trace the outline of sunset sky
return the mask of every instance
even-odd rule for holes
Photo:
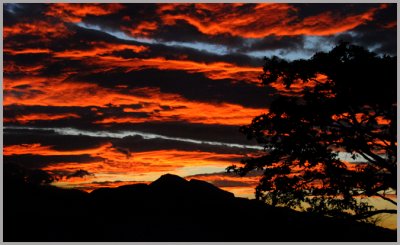
[[[396,4],[184,4],[16,4],[3,4],[4,25],[3,32],[3,57],[4,163],[19,163],[30,168],[39,168],[62,177],[55,185],[66,187],[76,187],[88,191],[101,187],[153,181],[163,174],[170,173],[184,177],[206,180],[239,196],[252,196],[258,179],[257,174],[241,178],[225,173],[225,168],[248,155],[257,154],[261,147],[249,140],[237,130],[242,125],[249,124],[253,117],[268,112],[269,103],[279,94],[295,95],[304,87],[313,84],[296,84],[291,90],[274,83],[271,87],[261,86],[258,76],[262,73],[263,57],[275,55],[290,60],[311,57],[316,51],[328,51],[340,40],[348,41],[365,47],[379,54],[396,55],[397,32]]]

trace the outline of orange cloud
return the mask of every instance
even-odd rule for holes
[[[29,49],[15,50],[7,48],[6,48],[2,51],[5,53],[9,53],[13,55],[26,54],[38,54],[49,53],[52,52],[48,49],[39,49],[41,48],[33,49]]]
[[[103,145],[102,146],[97,148],[80,150],[70,151],[63,151],[55,150],[50,146],[43,146],[39,143],[34,143],[36,144],[31,144],[11,145],[3,147],[3,154],[7,156],[10,155],[32,154],[36,155],[49,156],[55,155],[59,156],[66,155],[79,155],[88,154],[93,156],[97,156],[99,152],[101,152],[113,146],[111,144],[107,144]]]
[[[384,28],[389,29],[393,29],[397,27],[397,21],[394,21],[387,23],[383,25]]]
[[[185,108],[178,109],[169,111],[161,111],[160,114],[161,117],[178,118],[181,120],[188,121],[192,123],[216,124],[231,125],[244,125],[250,123],[252,119],[256,116],[267,112],[267,109],[259,109],[247,108],[243,107],[243,106],[225,103],[212,105],[214,104],[203,103],[197,102],[198,103],[188,102]]]
[[[123,111],[128,113],[130,112],[134,112],[137,110],[130,108],[124,108]]]
[[[3,86],[5,94],[3,102],[6,105],[16,104],[21,105],[61,106],[99,106],[104,107],[108,104],[118,105],[123,104],[129,104],[133,101],[141,100],[137,97],[121,94],[109,89],[102,88],[95,84],[85,83],[69,83],[63,80],[68,77],[68,73],[62,76],[57,78],[35,77],[25,77],[17,79],[4,78],[4,82]],[[17,87],[24,85],[30,86],[30,90],[26,90],[22,90]],[[13,91],[20,91],[25,93],[17,94],[13,93]],[[40,91],[40,93],[30,93],[31,90],[36,91]]]
[[[241,36],[247,38],[256,38],[263,37],[270,34],[273,34],[273,30],[269,30],[271,26],[277,26],[278,23],[283,24],[293,19],[289,17],[288,12],[290,9],[294,10],[294,8],[287,4],[268,4],[252,5],[252,10],[250,11],[240,9],[240,5],[222,4],[217,4],[211,7],[204,4],[193,5],[197,12],[202,14],[195,15],[177,14],[175,13],[171,14],[167,13],[161,16],[165,25],[173,25],[179,20],[185,21],[195,27],[201,32],[208,35],[229,34],[236,36]],[[179,9],[181,13],[186,11],[193,6],[187,5],[179,5]]]
[[[356,15],[340,16],[331,12],[322,13],[318,15],[305,18],[301,23],[291,29],[292,33],[291,35],[332,35],[338,33],[347,31],[352,29],[368,21],[372,20],[375,12],[379,9],[375,8],[371,8],[366,12]]]
[[[99,157],[104,160],[98,160],[88,163],[59,163],[45,167],[43,170],[54,172],[55,171],[75,171],[81,169],[95,174],[99,176],[103,175],[112,174],[124,175],[139,175],[152,174],[161,172],[174,171],[180,168],[198,166],[218,166],[223,168],[230,164],[232,160],[242,156],[238,154],[220,154],[209,152],[196,151],[166,150],[157,150],[151,151],[130,153],[125,150],[114,148],[111,143],[107,143],[95,148],[84,149],[80,150],[56,150],[49,146],[44,146],[38,143],[32,144],[11,145],[3,147],[3,152],[4,156],[29,154],[45,156],[54,156],[89,155],[94,158]]]
[[[136,123],[140,123],[149,121],[151,121],[147,118],[140,118],[134,117],[125,116],[121,117],[109,117],[93,122],[96,124],[115,124]],[[152,121],[158,121],[153,119]]]
[[[199,102],[181,101],[181,103],[178,102],[177,105],[184,105],[176,109],[164,111],[159,111],[155,113],[148,111],[152,114],[147,118],[137,118],[128,116],[104,118],[94,123],[101,124],[124,123],[136,123],[150,121],[185,121],[193,123],[213,124],[232,125],[244,125],[250,123],[252,118],[268,111],[265,109],[254,109],[232,104],[225,103],[219,104],[212,104]],[[145,107],[139,111],[145,111],[147,107]],[[164,104],[168,104],[168,101],[163,101]]]
[[[54,57],[58,58],[62,58],[81,59],[88,57],[103,55],[109,54],[115,51],[130,50],[136,53],[139,53],[147,50],[148,48],[144,46],[140,45],[117,44],[114,44],[102,42],[92,42],[91,45],[94,48],[87,50],[68,50],[54,53]]]
[[[12,73],[14,72],[19,73],[23,73],[33,75],[33,76],[39,74],[39,72],[46,66],[42,65],[27,65],[19,64],[17,65],[14,61],[8,60],[3,62],[3,72],[6,73]]]
[[[71,31],[62,23],[51,21],[53,22],[43,21],[35,21],[37,22],[23,23],[25,22],[18,23],[12,26],[4,26],[3,31],[3,38],[5,39],[11,36],[18,35],[27,35],[40,36],[41,42],[48,41],[54,41],[54,38],[58,38],[65,37],[71,34]],[[15,48],[15,43],[8,42],[4,42],[4,47]],[[30,40],[33,41],[38,42],[38,40]]]
[[[136,118],[128,115],[106,118],[96,121],[99,124],[153,121],[175,121],[180,120],[195,123],[232,125],[242,125],[250,123],[253,117],[266,112],[266,109],[249,108],[234,104],[224,103],[211,103],[190,101],[177,94],[162,93],[156,88],[149,88],[133,89],[130,94],[123,94],[119,93],[114,90],[100,87],[96,84],[82,83],[67,83],[62,77],[53,79],[34,77],[26,77],[28,78],[14,79],[4,78],[4,86],[5,96],[3,102],[5,106],[13,104],[23,105],[60,106],[83,106],[81,107],[94,106],[105,107],[110,104],[117,106],[135,104],[143,104],[143,107],[136,110],[136,112],[144,112],[148,114],[148,118]],[[22,85],[30,85],[30,89],[36,91],[42,91],[39,93],[31,93],[19,88]],[[160,105],[166,105],[172,108],[171,110],[160,110]],[[24,93],[14,93],[10,91],[21,91]]]
[[[221,174],[206,174],[202,175],[202,174],[186,177],[188,180],[192,179],[196,179],[208,182],[224,190],[231,192],[235,194],[235,196],[250,198],[255,198],[255,189],[259,182],[261,176],[249,176],[241,177],[237,175],[224,173],[226,174],[219,173]]]
[[[158,57],[142,59],[140,58],[128,58],[128,59],[112,56],[112,52],[116,51],[129,50],[138,53],[148,50],[148,47],[141,45],[113,44],[102,42],[92,42],[91,45],[94,48],[87,50],[68,50],[55,52],[47,49],[24,49],[16,50],[12,48],[5,49],[5,52],[13,54],[38,53],[51,53],[56,58],[64,58],[85,60],[89,64],[96,65],[102,67],[107,70],[119,68],[124,68],[126,72],[137,70],[148,69],[153,68],[163,70],[182,70],[191,73],[204,73],[204,75],[211,79],[222,79],[243,80],[255,83],[260,85],[260,79],[258,78],[262,71],[262,67],[239,66],[225,62],[216,62],[208,63],[185,60],[176,60],[166,59],[163,57]]]
[[[357,113],[355,114],[355,118],[358,123],[364,123],[368,121],[369,119],[373,119],[374,118],[379,125],[388,125],[392,122],[391,121],[390,119],[387,119],[382,116],[376,116],[375,112],[373,111],[368,112],[370,113]],[[350,114],[346,112],[346,113],[332,115],[332,119],[335,120],[346,120],[353,123],[353,118]]]
[[[278,93],[282,95],[289,96],[299,96],[306,89],[311,89],[315,87],[318,83],[325,83],[329,80],[327,76],[323,74],[316,74],[315,80],[301,81],[303,80],[298,79],[293,82],[290,87],[286,87],[284,83],[282,78],[280,78],[276,81],[272,83],[268,84],[270,86],[277,90]]]
[[[36,114],[31,114],[19,115],[13,118],[4,118],[3,122],[18,122],[22,124],[24,124],[28,123],[32,121],[45,120],[50,120],[50,121],[63,119],[70,118],[80,118],[80,116],[76,114],[72,113],[58,114],[51,114],[40,113]]]
[[[144,59],[134,58],[126,59],[118,57],[108,56],[103,56],[99,59],[87,61],[105,67],[125,67],[127,72],[134,70],[139,70],[153,68],[164,70],[183,70],[192,73],[203,73],[208,77],[212,79],[223,79],[244,80],[256,83],[261,83],[258,77],[263,69],[256,67],[236,66],[236,65],[224,62],[205,63],[185,60],[171,60],[159,57]]]
[[[241,186],[234,186],[230,187],[219,187],[224,190],[232,193],[237,197],[239,197],[253,199],[255,198],[255,187]]]
[[[150,36],[150,34],[156,30],[157,30],[158,26],[157,22],[143,21],[131,27],[121,26],[121,30],[128,33],[132,36],[137,37],[135,36],[142,37],[146,37]]]
[[[376,116],[377,123],[380,125],[388,125],[392,122],[391,121],[390,119],[386,119],[382,116],[378,116],[377,118]]]
[[[50,3],[46,15],[55,17],[63,20],[67,22],[79,22],[85,17],[89,15],[93,15],[98,16],[111,14],[119,11],[124,8],[122,4],[116,3],[110,3],[106,4],[96,3]]]
[[[181,174],[183,170],[188,167],[201,169],[205,167],[219,167],[223,169],[233,161],[242,156],[238,154],[220,154],[209,152],[196,151],[166,150],[159,150],[129,153],[127,150],[123,150],[113,147],[111,143],[107,143],[95,148],[76,150],[56,150],[49,146],[45,146],[38,143],[34,144],[11,145],[3,147],[3,152],[4,156],[27,154],[46,156],[90,155],[95,160],[87,163],[63,162],[47,166],[41,169],[55,174],[59,173],[72,172],[79,170],[84,170],[95,174],[92,176],[86,176],[83,178],[63,178],[57,182],[57,185],[62,185],[67,186],[71,184],[78,186],[82,183],[85,188],[93,189],[96,185],[91,186],[90,182],[119,181],[152,181],[156,179],[163,173],[170,173]]]
[[[175,25],[177,21],[184,21],[195,27],[201,32],[208,35],[229,34],[235,36],[240,36],[246,38],[260,38],[271,35],[330,35],[350,30],[364,23],[373,19],[374,15],[379,9],[388,7],[382,4],[379,8],[372,8],[360,14],[351,14],[341,15],[337,13],[327,12],[301,19],[296,14],[299,10],[290,4],[274,3],[263,3],[261,4],[250,4],[245,8],[240,4],[170,4],[173,6],[160,6],[159,13],[165,25]],[[190,15],[181,13],[189,12],[190,9],[195,9],[195,13]]]

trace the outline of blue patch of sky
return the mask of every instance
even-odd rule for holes
[[[149,44],[153,44],[157,42],[156,41],[151,39],[141,38],[135,38],[125,34],[124,32],[118,31],[114,31],[106,30],[96,25],[91,25],[81,22],[80,22],[76,24],[76,25],[82,28],[99,31],[104,32],[119,39],[124,40],[140,42]]]
[[[119,39],[123,40],[134,41],[149,44],[161,44],[166,46],[190,48],[205,52],[214,53],[214,54],[223,55],[230,53],[228,48],[222,45],[218,45],[205,43],[201,42],[186,42],[168,41],[166,42],[153,39],[146,38],[134,37],[128,35],[120,31],[116,31],[106,30],[98,26],[94,25],[89,25],[82,22],[76,24],[83,28],[95,30],[104,32]]]
[[[334,41],[336,36],[304,36],[304,46],[300,49],[281,49],[267,50],[251,51],[244,53],[247,55],[257,57],[259,58],[276,56],[283,59],[290,61],[300,59],[308,59],[312,57],[316,52],[322,52],[320,51],[326,52],[330,50],[334,47],[336,43]],[[251,44],[251,41],[247,41],[247,45]]]
[[[229,53],[230,53],[227,47],[226,47],[222,45],[217,45],[199,42],[189,43],[191,42],[179,42],[171,41],[173,42],[168,42],[162,43],[168,46],[183,47],[195,49],[201,51],[203,51],[213,53],[220,55],[225,55]]]
[[[280,58],[288,60],[305,59],[309,58],[313,55],[309,53],[301,50],[291,51],[286,50],[282,49],[277,49],[273,50],[255,51],[250,51],[245,53],[246,55],[255,57],[260,58],[276,56]]]
[[[334,41],[333,41],[335,37],[317,36],[305,36],[304,39],[304,45],[303,49],[306,50],[312,51],[312,53],[314,53],[318,51],[322,51],[326,52],[332,49],[335,45]]]

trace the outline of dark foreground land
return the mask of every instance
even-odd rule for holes
[[[56,241],[91,241],[95,242],[114,241],[223,241],[349,241],[396,241],[396,231],[386,229],[367,224],[334,219],[293,211],[288,209],[271,207],[257,201],[234,197],[232,193],[224,191],[206,182],[195,180],[187,181],[175,175],[165,175],[149,185],[142,184],[122,186],[118,188],[106,188],[98,189],[89,194],[78,190],[69,190],[48,186],[28,185],[17,179],[6,177],[4,185],[4,241]]]

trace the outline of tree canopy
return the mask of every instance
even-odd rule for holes
[[[230,166],[228,170],[244,175],[253,170],[263,170],[263,175],[256,189],[256,197],[276,206],[284,206],[322,213],[326,215],[349,217],[364,219],[379,213],[395,213],[397,208],[378,210],[369,203],[366,197],[380,197],[396,206],[395,201],[388,197],[388,193],[397,191],[397,142],[396,119],[397,102],[396,95],[396,57],[380,56],[361,47],[341,42],[329,52],[319,52],[309,59],[287,61],[277,57],[265,58],[263,73],[261,77],[263,84],[277,88],[278,97],[271,104],[268,113],[255,117],[250,125],[244,126],[239,129],[250,139],[255,138],[264,148],[264,153],[244,159],[241,166]]]

